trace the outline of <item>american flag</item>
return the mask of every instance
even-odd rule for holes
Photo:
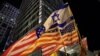
[[[70,21],[67,25],[66,23],[65,27],[61,28],[60,29],[60,30],[62,38],[67,38],[69,39],[65,41],[71,41],[72,45],[73,44],[76,42],[77,43],[79,39],[78,33],[75,25],[75,20]]]
[[[31,45],[28,49],[21,53],[22,56],[27,55],[33,52],[38,49],[42,48],[43,55],[47,55],[49,52],[50,51],[47,52],[48,49],[53,48],[57,45],[55,44],[58,44],[58,41],[57,41],[59,38],[59,33],[57,32],[54,32],[50,33],[46,33],[42,34],[42,36],[37,40],[36,41],[36,42]],[[53,44],[54,44],[54,45],[53,46]],[[52,45],[52,46],[51,47],[51,45]],[[47,48],[47,46],[48,46],[48,47]],[[45,47],[45,48],[44,49],[44,47]]]
[[[56,43],[53,43],[42,46],[42,55],[45,56],[50,56],[54,50],[57,46],[58,44],[59,46],[59,44],[55,42]],[[54,34],[54,32],[48,32],[50,33],[44,36],[41,36],[47,38],[52,38],[56,40],[57,41],[59,41],[60,37],[60,35],[56,30],[57,34]],[[54,29],[51,31],[55,30],[57,29]],[[52,36],[52,34],[53,34],[53,35]]]
[[[65,46],[63,47],[61,47],[60,51],[66,52],[64,51],[69,49],[64,47],[67,46],[71,48],[72,47],[76,45],[77,44],[79,44],[79,37],[77,29],[75,25],[75,20],[73,20],[71,21],[67,24],[64,26],[66,27],[60,28],[60,33],[61,31],[62,38],[68,38],[65,43]],[[70,42],[69,45],[66,45],[66,43],[67,43]],[[78,50],[77,49],[77,51],[78,51]],[[68,51],[67,50],[67,52],[68,52]]]
[[[36,33],[35,31],[32,31],[28,33],[16,42],[5,51],[2,55],[3,56],[19,56],[19,54],[28,48],[31,44],[35,42],[37,38]]]

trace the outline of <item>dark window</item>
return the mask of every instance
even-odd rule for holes
[[[7,27],[7,24],[3,23],[2,26],[3,27]]]

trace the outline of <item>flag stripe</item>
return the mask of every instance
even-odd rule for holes
[[[27,34],[20,39],[20,41],[18,41],[18,42],[26,40],[31,37],[31,36],[37,34],[35,33],[37,32],[33,31],[32,32]]]
[[[68,23],[66,21],[60,24],[57,25],[62,28],[63,27]]]
[[[49,32],[54,30],[58,30],[57,27],[55,27],[53,28],[48,30],[45,32]]]
[[[50,36],[54,36],[60,34],[57,32],[53,32],[51,33],[45,33],[40,37]]]
[[[60,48],[64,46],[65,45],[57,45],[55,49],[54,48],[54,52],[57,52]]]
[[[50,26],[50,29],[57,27],[57,23],[54,23],[54,24]]]
[[[56,34],[54,35],[50,35],[40,36],[44,38],[47,37],[51,37],[59,35],[60,34]]]
[[[33,35],[31,36],[27,39],[23,41],[20,42],[22,43],[17,43],[19,44],[15,47],[23,45],[31,41],[32,40],[36,40],[37,37],[35,36],[37,35]]]
[[[37,38],[35,36],[34,38],[26,40],[27,42],[26,41],[24,45],[23,43],[25,42],[22,42],[22,45],[16,46],[14,50],[12,51],[18,50],[18,49],[23,47],[29,44],[30,44],[34,43]]]
[[[34,40],[37,38],[33,36],[37,35],[36,34],[36,32],[34,31],[32,31],[30,32],[25,35],[12,45],[1,55],[6,56],[12,55],[15,56],[19,53],[22,53],[20,52],[24,50],[27,49],[26,46],[27,48],[29,43],[30,45],[33,41],[34,43]]]
[[[12,50],[11,48],[8,54],[9,56],[9,53],[13,51],[14,47],[15,49],[17,45],[18,47],[18,44],[22,42],[22,41],[31,37],[34,33],[34,30],[33,33],[31,31],[32,34],[25,36],[18,41],[17,40],[16,45],[15,43],[12,47]]]
[[[56,44],[49,43],[51,44],[47,44],[41,47],[46,48],[48,46],[54,45]]]
[[[34,33],[31,33],[25,37],[26,38],[21,41],[24,41],[28,39],[31,38],[31,37],[36,35],[36,32],[32,32]]]
[[[11,52],[10,56],[11,55],[16,55],[16,54],[21,52],[28,48],[30,45],[28,45],[23,47],[19,49],[18,49],[15,51]]]
[[[79,38],[77,37],[72,39],[72,44],[78,42]]]
[[[46,55],[50,55],[54,49],[50,49],[52,50],[49,50],[45,52],[43,52],[43,56]]]
[[[76,33],[78,32],[75,30],[74,31],[67,33],[66,33],[63,35],[61,36],[64,37],[71,36]]]
[[[41,45],[52,44],[50,43],[54,44],[52,43],[57,44],[59,42],[56,40],[52,40],[50,41],[41,42],[37,43],[37,46],[43,46]]]
[[[27,55],[32,52],[39,48],[39,47],[49,44],[57,44],[58,43],[57,40],[52,40],[50,41],[38,42],[35,43],[37,44],[34,44],[22,53],[21,55]],[[34,46],[34,47],[33,48],[33,46]]]
[[[54,40],[56,40],[60,38],[57,36],[55,37],[54,36],[50,37],[46,38],[48,37],[44,38],[41,39],[37,41],[39,42],[44,42]]]
[[[44,47],[46,48],[42,47],[42,50],[43,52],[51,49],[55,47],[57,45],[52,45],[54,44],[47,46]]]
[[[69,26],[69,25],[75,21],[76,20],[72,20],[68,22],[67,23],[66,25],[62,27],[57,27],[60,29],[64,29]]]
[[[64,37],[61,37],[65,40],[71,40],[73,38],[77,37],[78,35],[79,34],[75,33],[71,35],[66,34]]]

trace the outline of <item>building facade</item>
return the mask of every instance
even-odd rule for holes
[[[2,52],[4,48],[5,51],[5,47],[6,49],[8,45],[9,46],[12,42],[12,40],[11,40],[13,37],[13,30],[16,25],[16,19],[19,13],[19,9],[16,8],[12,5],[9,3],[5,2],[1,4],[0,7],[0,47],[3,47],[1,48],[0,48],[0,52]]]
[[[17,28],[14,30],[16,30],[14,34],[15,40],[20,38],[20,37],[24,35],[30,30],[34,28],[34,29],[38,27],[39,25],[44,23],[44,22],[51,13],[57,9],[58,9],[59,5],[63,4],[63,1],[61,0],[45,0],[47,1],[41,0],[23,0],[21,5],[20,8],[20,14],[18,18],[17,19]]]

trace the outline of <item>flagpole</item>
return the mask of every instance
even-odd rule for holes
[[[79,38],[80,50],[81,51],[80,56],[82,56],[82,52],[83,54],[82,50],[83,51],[81,40],[81,35],[79,31],[76,23],[74,19],[74,24],[75,28],[77,31]]]

